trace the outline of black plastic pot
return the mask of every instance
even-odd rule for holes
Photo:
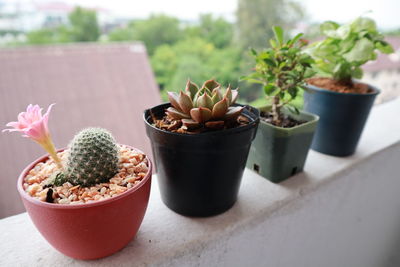
[[[198,134],[186,134],[174,133],[162,130],[153,126],[151,114],[160,119],[164,114],[165,109],[169,107],[169,102],[152,108],[145,111],[144,116],[147,134],[151,141],[154,160],[156,165],[159,184],[162,200],[170,209],[182,215],[203,217],[215,215],[223,212],[232,207],[236,200],[251,143],[255,136],[259,120],[259,113],[257,109],[247,106],[242,113],[252,121],[248,125],[230,129]]]
[[[370,111],[376,96],[380,91],[376,88],[370,86],[371,92],[366,94],[344,93],[340,93],[324,89],[311,85],[307,85],[308,91],[304,93],[304,110],[319,116],[320,118],[313,140],[311,147],[314,150],[326,154],[342,157],[352,155],[355,151]]]

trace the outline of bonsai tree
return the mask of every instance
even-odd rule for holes
[[[375,21],[369,18],[359,17],[350,23],[341,25],[332,21],[327,21],[321,24],[320,28],[321,32],[325,39],[314,43],[309,47],[308,51],[315,61],[312,66],[318,76],[330,78],[343,85],[352,86],[353,84],[352,78],[362,79],[363,74],[362,65],[369,61],[377,58],[377,50],[383,53],[388,54],[393,52],[393,48],[384,40],[384,36],[378,32]]]
[[[251,52],[255,59],[256,64],[254,73],[241,78],[253,83],[262,84],[267,100],[271,107],[269,122],[274,125],[281,126],[284,117],[281,111],[282,107],[287,106],[290,111],[298,113],[298,109],[291,104],[292,100],[298,96],[300,90],[304,90],[305,79],[310,77],[314,74],[311,69],[312,58],[307,54],[302,52],[302,48],[308,43],[304,40],[300,39],[302,35],[301,33],[297,35],[293,38],[288,40],[284,40],[284,31],[279,27],[274,26],[273,31],[276,38],[270,40],[271,47],[259,53],[252,49]]]

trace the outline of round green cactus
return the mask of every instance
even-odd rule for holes
[[[100,128],[87,128],[78,133],[70,143],[67,161],[62,177],[56,178],[56,183],[60,184],[66,181],[76,185],[89,186],[99,183],[106,182],[118,172],[118,148],[113,137],[107,130]]]

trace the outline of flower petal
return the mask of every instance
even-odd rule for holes
[[[44,126],[45,132],[46,130],[47,134],[49,134],[48,123],[49,116],[52,108],[55,104],[56,103],[52,103],[48,108],[46,112],[43,116],[42,118]],[[41,118],[41,113],[40,116]]]

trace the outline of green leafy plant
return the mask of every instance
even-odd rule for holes
[[[166,110],[166,114],[172,119],[181,121],[184,126],[190,129],[199,127],[203,125],[207,128],[215,129],[224,127],[229,122],[235,121],[244,108],[240,106],[232,106],[235,102],[238,96],[238,90],[232,90],[229,86],[223,94],[220,84],[213,80],[206,81],[201,88],[200,88],[189,80],[184,91],[182,91],[178,94],[174,92],[168,92],[168,97],[172,106]]]
[[[292,100],[296,98],[300,90],[304,89],[305,79],[310,77],[314,74],[311,69],[312,58],[307,54],[302,52],[302,48],[306,45],[306,41],[300,39],[302,35],[301,33],[295,36],[293,39],[285,40],[283,30],[279,27],[274,26],[273,30],[276,38],[270,40],[271,47],[259,53],[252,49],[251,51],[255,59],[255,72],[241,79],[251,82],[262,84],[265,94],[271,105],[272,124],[276,125],[280,125],[283,116],[281,112],[281,108],[286,105],[292,111],[298,113],[298,109],[290,105]]]
[[[327,21],[320,25],[320,29],[325,38],[312,44],[308,50],[311,56],[316,60],[312,66],[319,76],[324,77],[328,77],[338,81],[344,84],[352,84],[352,78],[362,78],[363,74],[361,66],[369,61],[377,58],[377,50],[383,53],[388,54],[393,52],[393,48],[384,40],[384,36],[378,32],[375,21],[369,18],[363,17],[359,17],[350,23],[341,25],[332,21]]]

